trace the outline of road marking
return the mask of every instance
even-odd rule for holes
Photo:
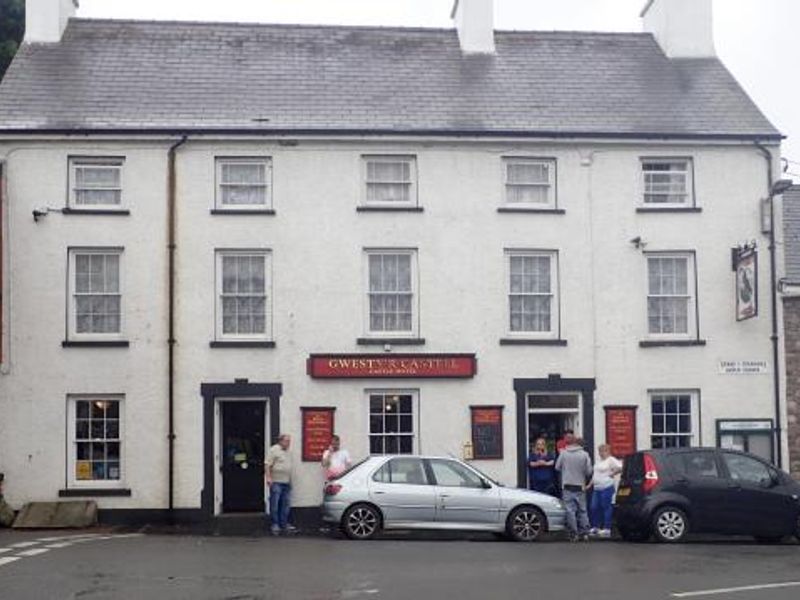
[[[0,566],[11,563],[15,561],[20,560],[20,558],[15,556],[11,556],[11,557],[0,558]]]
[[[5,553],[11,551],[11,548],[0,548],[0,554]]]
[[[738,593],[742,592],[777,589],[792,587],[800,587],[800,581],[789,582],[766,584],[706,590],[687,592],[672,593],[671,596],[675,598],[685,598],[707,596]]]
[[[45,545],[46,548],[55,549],[69,547],[72,545],[72,542],[59,542],[61,543],[57,543],[49,544]]]
[[[35,542],[20,542],[15,544],[11,544],[10,547],[13,548],[25,548],[37,545],[38,542],[33,541]]]
[[[34,549],[18,552],[18,556],[22,556],[27,557],[39,555],[44,553],[49,552],[49,549],[43,548]]]

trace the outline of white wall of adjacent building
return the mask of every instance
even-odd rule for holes
[[[767,240],[760,234],[758,200],[765,195],[765,161],[751,145],[438,141],[302,140],[295,146],[263,141],[191,139],[177,151],[176,492],[176,508],[198,508],[203,481],[202,383],[230,383],[236,378],[283,385],[280,429],[295,436],[296,504],[307,507],[320,502],[322,476],[318,464],[300,462],[300,406],[335,406],[336,429],[354,458],[369,453],[367,389],[418,391],[417,450],[426,454],[459,454],[470,437],[470,405],[504,405],[504,460],[478,461],[477,466],[507,483],[516,482],[517,452],[514,378],[595,378],[595,445],[604,441],[604,405],[638,405],[638,447],[649,447],[651,422],[648,390],[698,390],[700,398],[695,443],[716,444],[716,420],[774,417],[773,375],[722,376],[718,367],[721,360],[762,360],[771,365]],[[0,470],[6,471],[6,496],[15,507],[32,500],[53,500],[68,484],[67,397],[72,394],[116,394],[124,396],[123,482],[131,497],[98,499],[102,508],[165,508],[167,504],[167,148],[172,141],[63,141],[1,144],[0,154],[6,156],[5,245],[6,348],[0,381],[3,434],[0,438]],[[392,346],[392,353],[476,353],[478,375],[465,380],[314,380],[305,373],[309,353],[385,353],[383,347],[357,345],[365,333],[365,248],[417,248],[419,346]],[[67,302],[67,252],[71,246],[123,247],[122,290],[127,348],[63,348]],[[215,335],[215,253],[217,249],[268,249],[271,255],[273,348],[210,348]],[[558,251],[561,336],[567,346],[500,346],[508,328],[506,248]],[[701,346],[641,348],[647,337],[647,265],[644,251],[694,251]],[[66,206],[69,155],[124,156],[123,193],[130,216],[48,214],[34,223],[33,209]],[[270,156],[274,215],[211,215],[215,196],[215,156]],[[415,155],[419,212],[357,212],[363,197],[363,155]],[[565,214],[503,213],[503,156],[550,157],[557,164],[557,205]],[[696,203],[702,212],[640,213],[641,157],[691,157]],[[759,318],[736,323],[730,248],[753,239],[759,243]]]

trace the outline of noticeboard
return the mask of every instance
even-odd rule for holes
[[[334,414],[335,408],[329,407],[302,407],[302,461],[307,462],[320,462],[324,452],[330,444],[334,431]]]
[[[503,449],[502,406],[471,406],[471,421],[473,452],[473,458],[477,460],[486,459],[503,459]]]
[[[636,428],[637,406],[605,406],[606,426],[606,443],[611,446],[611,453],[614,457],[623,458],[637,451],[637,435]]]

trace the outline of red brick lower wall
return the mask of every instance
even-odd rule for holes
[[[795,477],[800,477],[800,297],[783,297],[784,314],[786,377],[786,400],[787,408],[786,433],[789,449],[789,469]]]

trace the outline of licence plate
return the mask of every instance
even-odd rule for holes
[[[620,488],[617,493],[618,498],[619,497],[623,497],[628,496],[632,493],[630,488]]]

